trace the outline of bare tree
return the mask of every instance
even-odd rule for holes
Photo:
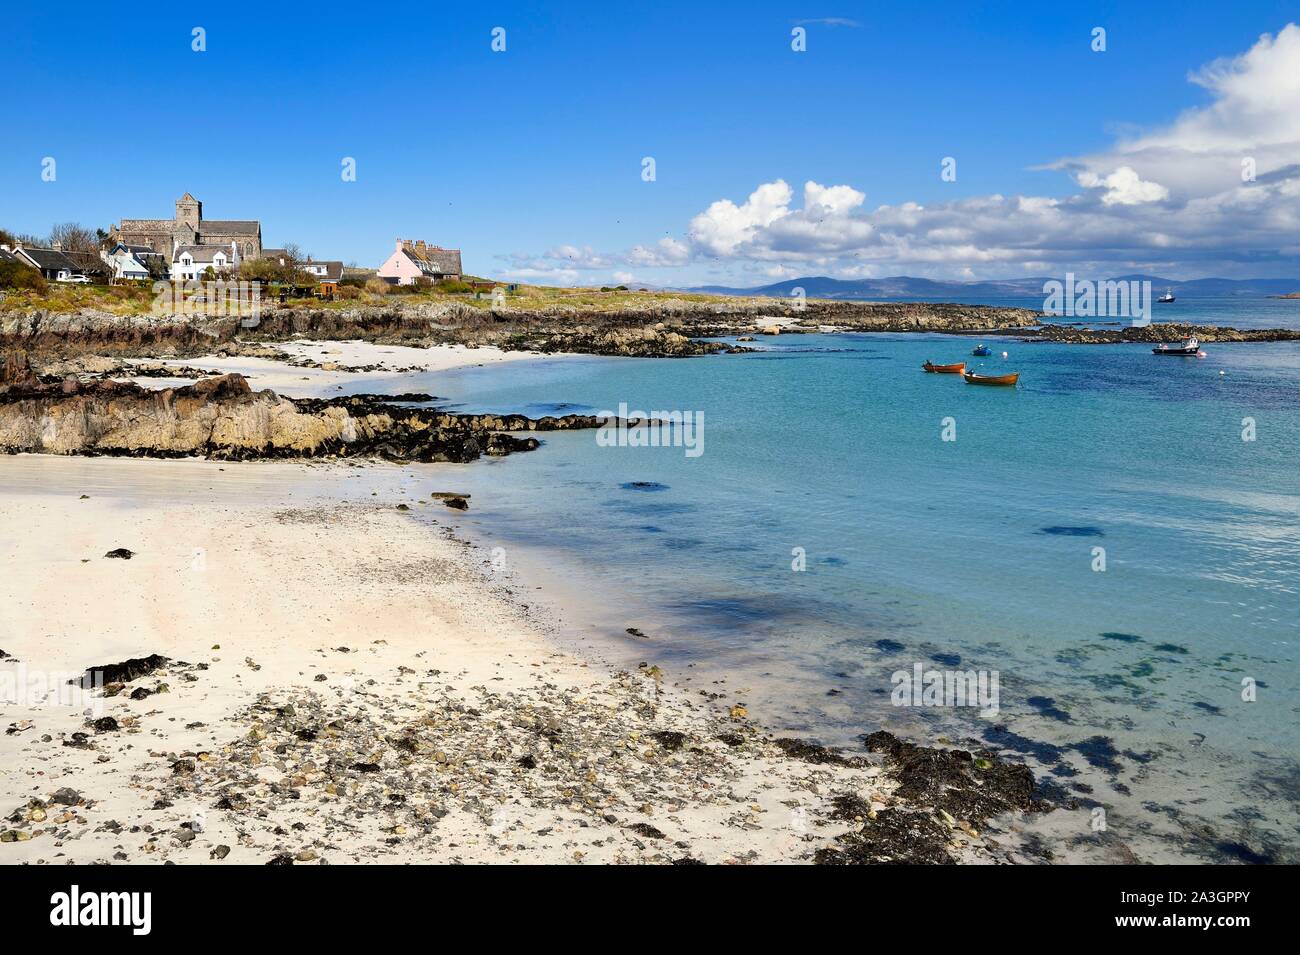
[[[51,230],[50,239],[51,246],[57,242],[64,251],[96,253],[99,249],[99,239],[95,231],[87,228],[77,223],[68,222],[54,225]]]

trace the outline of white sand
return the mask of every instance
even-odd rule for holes
[[[363,341],[319,341],[300,340],[272,345],[295,358],[307,359],[327,367],[295,367],[273,359],[214,355],[172,360],[168,363],[222,373],[237,373],[245,376],[254,390],[270,389],[291,397],[317,397],[337,392],[339,386],[346,386],[360,379],[378,381],[395,380],[415,369],[431,372],[552,357],[532,352],[506,351],[491,346],[471,347],[450,344],[421,347],[380,344]],[[125,378],[148,388],[174,387],[191,384],[192,380],[149,377]],[[378,365],[380,370],[356,372],[341,369]],[[142,363],[156,363],[157,359],[141,359]]]
[[[262,863],[281,852],[336,863],[355,861],[660,862],[689,855],[710,862],[803,861],[848,825],[827,819],[831,795],[846,791],[889,802],[892,783],[875,768],[814,765],[791,759],[761,741],[735,751],[717,740],[717,715],[668,686],[659,702],[647,680],[614,685],[609,674],[556,650],[544,628],[479,569],[483,556],[433,527],[438,504],[411,504],[411,513],[395,510],[396,499],[338,492],[356,475],[341,465],[20,457],[0,458],[0,647],[14,658],[0,661],[0,674],[68,672],[156,653],[208,669],[170,668],[126,687],[169,685],[170,691],[139,700],[95,697],[95,715],[115,716],[123,729],[96,734],[81,709],[23,698],[3,704],[3,724],[18,731],[0,735],[0,815],[22,819],[0,824],[32,838],[0,844],[0,863],[46,863],[107,861],[207,863],[214,846],[230,846],[228,863]],[[504,714],[550,712],[558,693],[576,702],[586,730],[616,732],[619,761],[605,752],[574,756],[561,739],[553,744],[503,723],[478,728],[503,735],[492,746],[509,750],[493,758],[440,723],[455,767],[445,773],[422,754],[412,766],[412,785],[400,806],[375,807],[330,794],[318,766],[282,766],[268,749],[257,794],[267,796],[277,779],[302,773],[302,797],[267,815],[213,808],[221,781],[207,769],[231,755],[252,724],[235,714],[267,692],[318,696],[323,706],[411,724],[436,700],[508,698]],[[519,769],[519,745],[543,747],[544,758],[595,782],[602,808],[593,812],[548,783],[546,768]],[[25,816],[29,799],[47,800],[61,786],[77,790],[83,802],[72,811],[52,804],[35,822]],[[641,734],[667,727],[688,733],[690,747],[666,753]],[[172,763],[197,758],[198,772],[177,782]],[[91,749],[62,745],[77,731],[89,732]],[[641,821],[668,836],[650,839],[628,828]],[[104,558],[117,546],[136,552],[131,560]],[[197,819],[203,830],[188,842],[182,825]],[[389,770],[400,765],[388,751],[374,756]],[[322,505],[312,487],[338,499]]]

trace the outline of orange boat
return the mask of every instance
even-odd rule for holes
[[[931,373],[956,374],[963,374],[965,367],[965,363],[961,363],[942,365],[936,365],[927,360],[923,365],[924,371]]]
[[[967,383],[981,385],[1004,386],[1016,386],[1020,374],[1016,373],[1002,375],[982,375],[971,372],[964,372],[963,377]]]

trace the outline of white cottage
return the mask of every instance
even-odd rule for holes
[[[240,262],[237,243],[232,242],[229,247],[208,245],[179,245],[173,256],[171,275],[172,280],[192,280],[202,278],[209,267],[219,275],[236,269]]]
[[[150,247],[138,246],[129,246],[118,242],[111,250],[101,251],[100,255],[104,262],[113,269],[113,280],[147,280],[150,276],[149,270],[144,260],[147,255],[156,255]]]

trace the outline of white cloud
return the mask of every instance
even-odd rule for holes
[[[1188,80],[1207,89],[1213,100],[1207,105],[1187,110],[1166,126],[1120,140],[1108,153],[1062,160],[1054,167],[1084,169],[1103,177],[1122,165],[1134,170],[1141,179],[1163,183],[1175,197],[1214,195],[1240,186],[1242,159],[1253,158],[1260,172],[1274,171],[1295,163],[1300,155],[1300,49],[1300,27],[1289,23],[1274,37],[1265,33],[1249,50],[1239,55],[1221,58],[1188,75]]]
[[[839,17],[824,17],[818,18],[800,20],[796,22],[801,25],[810,25],[841,26],[853,28],[858,28],[861,24],[857,21],[849,18]]]
[[[1082,170],[1076,174],[1076,179],[1082,187],[1092,189],[1103,188],[1102,201],[1104,205],[1132,205],[1165,200],[1169,195],[1169,190],[1158,183],[1142,180],[1134,169],[1127,166],[1121,166],[1108,176],[1102,178],[1090,170]]]
[[[784,276],[815,272],[849,277],[909,272],[954,278],[1112,269],[1234,274],[1295,274],[1300,259],[1300,68],[1300,28],[1292,23],[1238,55],[1219,59],[1188,76],[1211,93],[1210,103],[1184,112],[1166,125],[1119,139],[1107,152],[1064,158],[1043,168],[1068,173],[1080,190],[1064,197],[990,194],[927,204],[905,202],[866,208],[867,194],[851,185],[805,182],[799,207],[792,187],[782,178],[758,185],[742,202],[722,197],[691,218],[683,239],[669,237],[619,253],[598,253],[587,247],[558,246],[537,259],[513,257],[515,267],[579,270],[670,268],[714,263],[730,274]],[[1243,179],[1243,168],[1254,168],[1254,181]]]
[[[664,237],[656,245],[649,247],[638,245],[628,251],[627,260],[629,264],[638,267],[668,267],[685,265],[690,261],[691,251],[686,244],[672,237]]]
[[[707,253],[717,255],[730,255],[762,229],[788,214],[793,191],[785,181],[779,179],[774,182],[760,185],[740,207],[728,199],[718,200],[691,220],[689,234],[691,241]]]

